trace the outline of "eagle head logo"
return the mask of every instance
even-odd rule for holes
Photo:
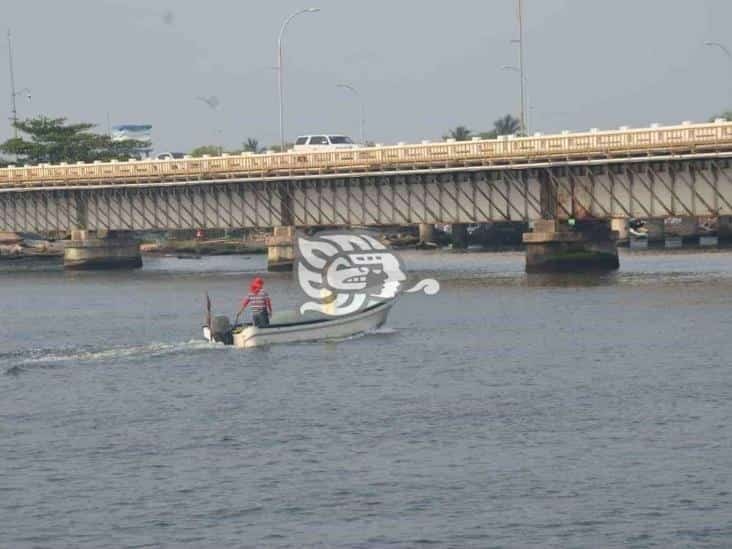
[[[383,301],[396,297],[407,278],[399,258],[383,244],[365,232],[324,232],[311,237],[296,236],[296,270],[300,286],[306,295],[312,299],[301,306],[300,312],[317,311],[333,316],[338,316],[353,313]]]

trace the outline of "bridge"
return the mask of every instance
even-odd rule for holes
[[[507,136],[496,139],[396,145],[321,152],[249,154],[167,160],[16,166],[0,169],[0,230],[37,232],[75,229],[80,232],[67,248],[67,260],[81,249],[80,263],[87,253],[118,256],[120,248],[135,246],[128,241],[110,239],[99,245],[95,235],[110,231],[199,228],[277,228],[271,244],[271,265],[290,262],[293,227],[461,224],[497,221],[532,221],[535,231],[524,236],[528,247],[527,268],[553,265],[559,254],[613,256],[614,236],[609,227],[613,219],[697,216],[724,218],[732,215],[732,123],[720,119],[710,123],[571,133],[525,137]]]

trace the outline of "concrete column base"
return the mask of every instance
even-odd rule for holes
[[[732,241],[732,216],[726,215],[719,215],[717,223],[719,241]]]
[[[667,247],[679,247],[684,244],[697,244],[698,240],[699,227],[699,218],[691,216],[666,218],[664,221],[664,233]],[[677,246],[676,244],[677,240],[682,243]],[[673,243],[669,246],[669,238]]]
[[[645,227],[647,231],[647,240],[650,242],[658,242],[663,243],[665,236],[665,226],[664,219],[654,218],[645,219]]]
[[[461,223],[457,224],[452,224],[452,236],[453,240],[452,247],[458,249],[463,249],[467,248],[468,244],[467,224]]]
[[[432,224],[421,223],[419,226],[419,243],[422,244],[432,243],[434,240],[434,225]]]
[[[523,241],[526,245],[526,273],[611,271],[619,268],[617,245],[618,233],[610,229],[607,221],[573,228],[558,220],[540,220],[535,223],[534,232],[523,234]]]
[[[629,241],[628,218],[613,218],[610,222],[610,227],[612,231],[616,231],[618,234],[618,242],[622,242],[626,245]]]
[[[295,228],[291,226],[275,227],[274,229],[273,236],[267,238],[266,243],[268,251],[267,260],[267,267],[269,272],[288,272],[293,270],[294,266],[294,246]]]
[[[72,239],[66,242],[64,249],[64,268],[70,270],[98,270],[121,269],[133,269],[142,267],[142,261],[140,250],[139,241],[131,238],[123,232],[73,230]]]

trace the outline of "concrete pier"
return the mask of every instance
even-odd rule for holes
[[[419,226],[419,244],[424,244],[434,242],[434,225],[432,224],[421,223]]]
[[[627,243],[629,238],[628,218],[612,218],[610,221],[610,227],[612,231],[616,231],[618,234],[618,240]]]
[[[462,223],[452,224],[452,234],[453,242],[452,247],[458,249],[463,249],[467,248],[468,244],[467,224]]]
[[[139,241],[130,237],[126,231],[101,231],[73,230],[71,240],[66,242],[64,250],[64,268],[71,270],[132,269],[142,267]]]
[[[645,227],[647,230],[647,238],[648,242],[658,242],[663,243],[665,236],[665,224],[663,218],[650,218],[645,220]]]
[[[553,272],[573,272],[606,271],[619,269],[617,246],[618,233],[611,230],[609,222],[605,221],[578,222],[575,226],[570,226],[566,221],[554,220],[540,220],[535,223],[533,232],[523,234],[523,240],[526,245],[526,273]]]
[[[292,271],[294,266],[294,247],[295,227],[291,226],[275,227],[272,236],[267,238],[266,243],[268,252],[267,261],[267,267],[269,272],[283,272]]]
[[[719,215],[717,224],[718,230],[718,236],[720,241],[732,241],[732,216],[728,215]]]
[[[664,235],[667,242],[669,238],[676,239],[686,242],[698,241],[698,217],[684,216],[682,217],[673,217],[664,219]]]

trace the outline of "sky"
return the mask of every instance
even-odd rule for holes
[[[0,10],[0,28],[12,30],[16,89],[31,88],[31,100],[17,96],[19,118],[43,115],[98,124],[98,131],[107,131],[107,124],[151,124],[155,151],[186,151],[208,143],[234,149],[249,137],[266,144],[279,143],[277,79],[277,36],[284,18],[301,8],[316,7],[322,11],[297,16],[287,28],[284,43],[285,129],[288,141],[301,134],[328,132],[359,136],[359,105],[356,97],[336,85],[345,82],[358,89],[365,105],[366,139],[385,144],[439,139],[451,128],[462,124],[475,131],[488,131],[499,116],[519,113],[519,74],[500,67],[518,64],[516,0],[273,0],[257,2],[246,0],[3,0]],[[524,0],[524,48],[530,131],[607,129],[704,120],[732,107],[732,61],[721,49],[703,45],[707,40],[724,42],[732,51],[732,0]],[[0,104],[2,120],[11,117],[7,41],[0,42],[0,93],[7,99]],[[0,140],[11,136],[9,122],[0,124]],[[217,110],[197,98],[217,97]]]

